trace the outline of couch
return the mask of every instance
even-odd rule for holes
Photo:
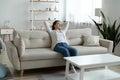
[[[50,36],[47,31],[38,31],[20,30],[15,30],[13,34],[13,41],[7,41],[6,44],[7,52],[9,59],[13,66],[16,70],[20,70],[21,71],[21,75],[23,75],[23,71],[27,69],[43,68],[48,67],[64,66],[65,65],[65,61],[60,53],[54,51],[50,48],[51,44],[51,40]],[[84,55],[99,54],[112,53],[113,43],[113,42],[108,40],[102,39],[99,40],[100,46],[84,46],[83,43],[84,43],[83,38],[84,35],[92,35],[92,32],[90,28],[86,28],[82,29],[74,29],[68,30],[66,36],[67,34],[67,39],[69,43],[72,47],[76,48],[78,52],[78,56]]]

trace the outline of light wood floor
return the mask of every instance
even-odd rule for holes
[[[10,62],[9,61],[9,60],[6,53],[2,53],[1,55],[0,53],[0,63],[5,64],[7,65],[11,72],[14,76],[14,79],[17,80],[39,80],[40,77],[39,77],[41,73],[50,73],[55,70],[55,67],[54,69],[52,68],[36,69],[30,70],[25,70],[24,76],[22,77],[20,77],[20,75],[19,71],[14,70]],[[115,71],[120,73],[120,65],[116,66],[110,66],[109,68]],[[66,68],[64,67],[59,67],[59,69],[63,70]],[[116,79],[119,80],[120,80],[120,79]],[[57,70],[57,67],[56,69]]]

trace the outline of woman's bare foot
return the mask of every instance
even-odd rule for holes
[[[73,65],[72,67],[71,65],[70,70],[71,73],[76,73],[76,70]]]

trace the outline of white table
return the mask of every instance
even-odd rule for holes
[[[105,54],[89,55],[80,56],[68,57],[64,57],[64,58],[66,61],[66,65],[65,78],[68,80],[114,80],[116,78],[120,78],[120,74],[111,70],[108,69],[107,66],[112,65],[116,65],[120,64],[120,57],[113,55],[109,53],[110,54]],[[71,63],[78,67],[79,69],[80,67],[80,72],[73,73],[69,73],[69,64]],[[97,67],[102,67],[105,66],[105,69],[100,70],[100,69],[95,70],[91,71],[85,71],[85,69]]]

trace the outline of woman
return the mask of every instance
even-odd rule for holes
[[[52,25],[52,30],[51,28],[47,22],[45,22],[45,25],[51,37],[52,41],[52,46],[51,46],[53,50],[60,53],[65,57],[73,56],[77,56],[77,50],[74,48],[68,45],[68,43],[66,39],[66,33],[68,29],[69,25],[68,21],[66,26],[62,31],[61,26],[61,24],[59,20],[55,20],[57,21],[54,21]],[[75,71],[74,67],[71,65],[70,66],[70,70]]]

